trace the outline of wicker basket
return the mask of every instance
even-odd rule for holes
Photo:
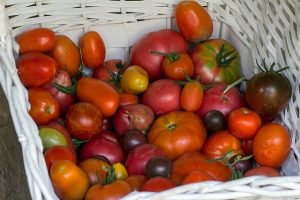
[[[97,30],[104,39],[107,49],[107,59],[114,58],[128,59],[130,48],[138,38],[151,31],[166,28],[174,28],[173,11],[178,0],[55,0],[0,0],[0,81],[9,103],[11,113],[18,138],[22,148],[25,170],[32,199],[57,199],[49,179],[43,156],[43,150],[37,127],[27,112],[29,107],[27,92],[18,78],[14,57],[19,50],[13,37],[25,29],[42,26],[52,28],[55,32],[66,34],[77,43],[82,33],[88,30]],[[281,121],[289,128],[292,138],[292,146],[290,155],[282,168],[281,173],[286,176],[270,178],[256,176],[227,182],[208,182],[192,184],[178,187],[160,193],[134,192],[128,195],[125,199],[261,199],[266,198],[293,199],[300,198],[300,151],[300,120],[300,89],[300,0],[198,0],[210,13],[214,21],[214,30],[213,37],[225,38],[234,44],[240,52],[242,61],[242,68],[244,75],[249,77],[255,70],[255,61],[261,62],[264,58],[268,64],[274,62],[291,68],[286,74],[293,84],[293,95],[286,110],[281,114]]]

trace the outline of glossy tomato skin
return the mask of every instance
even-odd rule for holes
[[[229,132],[228,130],[221,130],[212,134],[206,141],[203,147],[202,152],[202,153],[212,159],[220,158],[224,156],[227,152],[232,151],[233,154],[243,154],[241,140],[240,140]]]
[[[121,198],[126,195],[132,191],[132,189],[129,184],[125,181],[121,180],[118,180],[110,184],[108,184],[103,186],[98,184],[91,187],[87,192],[85,198],[85,200],[116,200]]]
[[[225,40],[221,39],[210,39],[196,46],[191,53],[191,57],[194,63],[195,70],[194,71],[194,78],[198,77],[200,82],[204,84],[210,84],[218,82],[230,84],[242,77],[241,76],[240,57],[238,51],[230,43]],[[226,56],[222,59],[218,59],[218,54],[221,50],[223,46],[225,54],[228,52],[235,51],[228,56]],[[232,61],[227,63],[222,61],[224,59],[230,59],[234,57],[236,56]]]
[[[176,159],[182,155],[187,152],[196,151],[200,151],[206,139],[206,130],[200,118],[195,114],[191,112],[178,111],[174,111],[158,118],[154,121],[147,135],[148,142],[155,145],[163,151],[166,156],[172,160]]]
[[[250,108],[251,108],[262,116],[263,121],[269,122],[279,115],[279,114],[287,105],[292,93],[291,85],[288,79],[284,76],[276,72],[261,72],[254,75],[247,83],[246,93],[245,94],[247,102]]]
[[[28,90],[29,102],[31,106],[29,112],[30,115],[37,124],[38,125],[42,125],[54,120],[58,118],[59,116],[59,105],[56,99],[45,89],[38,87],[33,87],[35,88],[31,88]]]
[[[281,166],[287,158],[289,154],[291,146],[291,139],[288,131],[285,127],[278,123],[272,122],[263,125],[258,131],[254,138],[253,143],[253,154],[255,161],[259,164],[263,166],[276,168]]]
[[[155,192],[159,192],[176,187],[176,184],[170,179],[164,177],[156,176],[158,177],[153,177],[147,180],[144,184],[141,189],[141,191]]]
[[[75,44],[68,36],[64,35],[58,35],[57,34],[56,39],[57,42],[55,47],[50,53],[50,55],[56,60],[59,65],[59,68],[68,72],[70,76],[72,76],[76,74],[79,69],[80,63],[80,54],[79,50]]]
[[[105,81],[108,81],[106,82],[112,81],[112,74],[116,74],[121,70],[122,70],[126,68],[126,64],[121,62],[123,61],[120,59],[111,59],[109,60],[105,60],[103,64],[93,70],[93,72],[92,77],[95,78]]]
[[[68,147],[60,146],[56,146],[50,148],[45,151],[44,156],[48,170],[49,172],[53,163],[59,160],[68,160],[74,163],[75,164],[77,163],[77,159],[72,151]]]
[[[83,199],[85,194],[88,189],[89,185],[89,182],[88,177],[85,172],[80,169],[77,165],[68,160],[61,160],[54,162],[50,170],[50,178],[55,191],[59,198],[63,200],[79,199]]]
[[[194,42],[198,42],[203,41],[209,39],[212,34],[213,30],[213,23],[211,17],[207,11],[198,3],[195,1],[185,1],[187,0],[179,2],[176,7],[175,14],[176,23],[180,31],[185,38],[190,41]]]
[[[93,68],[100,66],[104,61],[106,53],[105,45],[103,40],[101,36],[97,32],[93,31],[88,31],[90,32],[87,32],[83,35],[82,36],[80,40],[80,45],[82,56],[83,62],[86,67]]]
[[[130,54],[130,65],[138,65],[145,69],[149,76],[150,81],[154,81],[163,77],[163,73],[161,69],[161,63],[164,57],[165,56],[155,54],[150,52],[154,51],[168,53],[173,52],[186,53],[188,49],[187,44],[184,39],[182,35],[178,32],[174,30],[168,29],[161,29],[161,30],[154,32],[149,33],[136,42],[133,47]]]
[[[139,97],[137,95],[133,94],[132,94],[121,92],[120,94],[119,92],[120,100],[120,106],[123,106],[133,104],[138,104],[139,102]]]
[[[111,86],[107,83],[101,80],[94,78],[86,77],[82,77],[77,83],[76,90],[76,94],[79,100],[82,101],[91,103],[95,105],[100,111],[103,115],[105,117],[109,117],[113,116],[119,105],[120,101],[119,93]]]
[[[24,32],[20,34],[16,37],[16,40],[19,45],[20,49],[19,48],[19,53],[22,54],[30,52],[47,52],[51,50],[55,47],[56,43],[55,33],[50,29],[46,28],[36,28]]]
[[[147,179],[146,176],[142,175],[129,175],[125,180],[131,187],[134,191],[140,191],[141,187],[143,186]]]
[[[183,88],[180,97],[180,106],[183,110],[193,112],[195,112],[200,109],[203,99],[203,88],[201,84],[196,80],[188,82]]]
[[[185,177],[185,178],[182,183],[182,184],[186,184],[198,182],[207,181],[215,181],[215,179],[210,175],[204,171],[200,170],[196,170],[191,172]]]
[[[35,52],[33,53],[28,53],[20,56],[18,60],[17,59],[17,64],[18,74],[21,81],[24,85],[26,87],[31,87],[42,86],[44,85],[53,79],[57,71],[58,67],[58,65],[56,61],[52,58],[42,53],[39,53]]]
[[[260,115],[254,111],[247,108],[243,107],[232,111],[229,115],[228,122],[228,128],[233,135],[242,140],[251,139],[253,138],[260,127],[262,123]]]
[[[56,130],[52,128],[43,127],[39,127],[39,135],[41,139],[43,145],[43,149],[46,150],[52,147],[57,146],[62,146],[67,147],[67,141],[63,134]]]

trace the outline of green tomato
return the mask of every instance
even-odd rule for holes
[[[43,128],[39,128],[39,134],[45,151],[46,150],[49,148],[56,146],[67,146],[67,141],[63,134],[56,130],[51,128],[41,127]]]

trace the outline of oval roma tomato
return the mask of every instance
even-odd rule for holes
[[[185,85],[182,90],[180,97],[180,105],[183,110],[193,112],[199,110],[202,104],[203,98],[203,88],[201,84],[196,80],[192,80],[185,84]]]
[[[85,66],[91,68],[95,68],[100,66],[104,61],[106,53],[105,45],[103,40],[101,36],[97,32],[93,31],[90,31],[83,34],[80,40],[80,46],[82,55],[82,59]]]
[[[232,150],[232,155],[239,154],[243,154],[242,146],[242,142],[238,138],[233,135],[227,130],[221,130],[212,134],[206,141],[203,147],[202,152],[203,154],[207,156],[211,159],[221,158],[221,157],[225,156],[225,154]]]
[[[40,127],[39,130],[39,135],[42,141],[43,146],[44,150],[48,150],[46,149],[56,146],[62,146],[67,147],[67,141],[63,134],[56,130],[56,129],[44,127]]]
[[[56,60],[59,65],[59,68],[68,72],[69,75],[72,76],[76,74],[79,69],[80,63],[80,54],[79,50],[73,41],[68,37],[64,35],[58,35],[57,34],[56,39],[57,42],[55,47],[50,53],[50,55]]]
[[[82,101],[91,103],[95,105],[100,111],[103,115],[105,117],[111,117],[116,111],[119,105],[120,101],[119,93],[111,86],[107,83],[101,80],[94,78],[86,77],[82,77],[77,83],[76,90],[76,94],[79,100]]]
[[[176,53],[169,53],[165,54],[165,57],[162,62],[162,69],[166,77],[170,79],[177,80],[185,80],[186,78],[186,76],[191,77],[193,74],[194,70],[194,66],[193,62],[188,54],[175,52]]]
[[[254,138],[253,143],[253,155],[255,160],[259,165],[268,167],[272,167],[276,168],[281,166],[287,158],[289,154],[291,146],[291,138],[288,131],[285,127],[278,123],[271,122],[263,125],[258,131]]]
[[[230,132],[238,138],[242,140],[251,139],[253,138],[260,127],[262,123],[260,115],[254,111],[249,109],[245,107],[243,107],[232,111],[229,115],[228,122],[228,128]]]
[[[55,146],[50,148],[45,151],[44,156],[48,170],[50,171],[50,169],[53,163],[59,160],[68,160],[75,164],[77,163],[77,159],[74,154],[72,150],[70,148],[62,146]]]
[[[38,125],[42,125],[54,120],[58,118],[59,116],[59,105],[56,99],[45,89],[37,87],[36,87],[28,89],[28,93],[30,106],[29,114],[37,124]]]
[[[51,168],[50,171],[50,178],[55,191],[58,197],[63,200],[76,199],[83,199],[87,190],[88,190],[89,186],[89,182],[88,177],[84,171],[80,169],[77,165],[72,162],[68,160],[60,160],[53,163]]]
[[[213,29],[213,24],[212,19],[208,12],[198,3],[195,1],[187,0],[179,2],[176,7],[175,14],[176,23],[179,29],[182,34],[188,41],[197,42],[203,41],[208,39],[212,35]]]
[[[46,28],[36,28],[24,32],[20,34],[16,37],[16,40],[19,45],[20,49],[19,48],[19,53],[22,54],[30,52],[47,52],[51,50],[55,47],[56,43],[55,33],[50,29]]]
[[[26,87],[42,86],[49,82],[54,78],[58,68],[58,65],[56,61],[52,58],[42,53],[38,53],[34,52],[35,53],[28,53],[21,56],[18,58],[17,63],[18,74],[21,81],[24,85]]]
[[[209,39],[204,42],[199,44],[192,50],[191,57],[194,63],[194,78],[198,77],[200,82],[203,84],[210,84],[214,83],[219,82],[230,84],[241,78],[240,56],[238,51],[236,50],[234,46],[227,41],[222,39]]]
[[[98,184],[91,187],[89,189],[86,194],[85,199],[86,200],[116,200],[121,198],[126,195],[132,191],[132,189],[126,181],[120,180],[118,180],[110,184],[104,185],[100,185]]]
[[[206,131],[204,126],[200,118],[195,114],[191,112],[179,111],[175,111],[164,115],[156,119],[153,123],[147,135],[148,142],[155,145],[159,148],[164,152],[166,156],[173,160],[177,158],[187,152],[194,151],[200,151],[206,139]]]
[[[143,92],[147,89],[149,82],[149,78],[147,73],[144,69],[139,66],[136,65],[132,65],[126,69],[122,75],[120,83],[121,85],[122,90],[128,93],[133,94],[139,94]]]

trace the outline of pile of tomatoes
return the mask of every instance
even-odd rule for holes
[[[21,49],[16,62],[20,80],[28,90],[30,108],[29,113],[38,126],[44,149],[44,155],[54,189],[60,199],[118,199],[135,190],[157,192],[185,184],[210,180],[217,181],[225,181],[253,175],[280,176],[279,169],[287,158],[290,150],[291,140],[287,129],[282,125],[273,121],[287,105],[291,94],[291,85],[286,77],[272,67],[262,66],[262,71],[247,80],[245,92],[239,89],[237,83],[243,78],[241,70],[239,53],[232,44],[222,39],[210,39],[213,29],[212,19],[203,7],[194,1],[182,1],[176,6],[175,17],[179,31],[165,29],[149,33],[140,38],[132,48],[128,63],[118,59],[105,60],[106,52],[105,43],[99,33],[90,31],[83,34],[77,44],[65,35],[59,35],[47,28],[38,28],[26,31],[15,37]],[[87,68],[91,73],[87,75]]]

